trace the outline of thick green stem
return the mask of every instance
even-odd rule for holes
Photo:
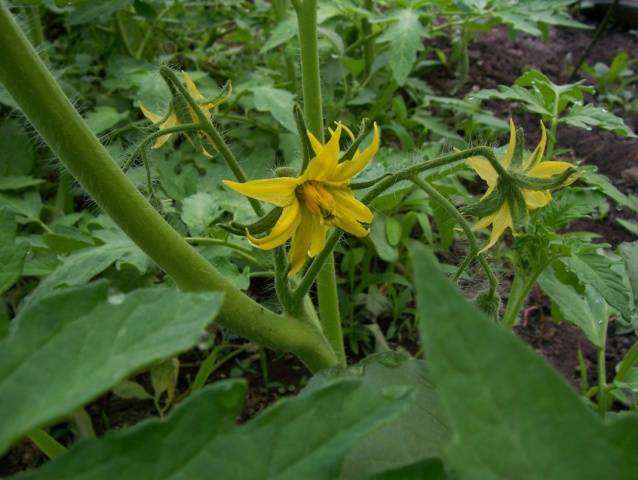
[[[558,116],[558,112],[560,96],[559,92],[555,92],[555,96],[553,108],[551,121],[550,122],[550,128],[547,149],[545,158],[552,161],[554,148],[557,140],[556,136],[557,134]]]
[[[488,263],[479,251],[479,247],[471,227],[467,221],[463,216],[449,200],[431,185],[416,175],[410,180],[425,192],[445,210],[450,216],[454,217],[464,232],[470,245],[470,254],[477,257],[484,271],[489,283],[489,296],[495,296],[498,283],[496,277]]]
[[[313,325],[286,315],[277,315],[258,304],[235,287],[179,235],[150,205],[120,169],[65,96],[62,90],[19,28],[4,2],[0,0],[0,41],[3,51],[0,57],[0,80],[45,141],[70,172],[101,207],[146,254],[174,279],[179,288],[188,291],[222,291],[225,295],[218,322],[236,332],[262,345],[295,353],[313,370],[335,365],[338,361],[323,335]]]
[[[316,0],[302,0],[295,4],[296,8],[301,55],[302,79],[304,110],[309,130],[323,143],[323,120],[317,35],[317,15]],[[338,294],[333,255],[328,255],[325,260],[317,278],[317,287],[320,318],[324,332],[342,365],[346,364],[339,309]]]

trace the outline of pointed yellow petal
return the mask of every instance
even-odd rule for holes
[[[543,157],[545,151],[547,140],[547,133],[544,125],[542,121],[540,122],[541,130],[541,138],[538,144],[535,149],[530,155],[523,163],[523,170],[526,171],[534,167],[540,163]]]
[[[522,191],[525,201],[526,205],[529,209],[533,209],[542,208],[550,202],[552,197],[550,191],[538,191],[534,190],[522,189]]]
[[[473,230],[480,230],[487,227],[491,224],[492,224],[496,215],[496,211],[495,213],[490,214],[478,220],[473,226]]]
[[[251,244],[256,247],[265,250],[269,250],[282,245],[293,235],[301,220],[300,211],[300,206],[299,202],[295,200],[290,206],[284,208],[278,220],[268,235],[262,238],[258,238],[254,237],[247,231],[247,237]]]
[[[316,156],[317,155],[318,155],[324,147],[322,143],[309,131],[307,131],[307,134],[311,145]]]
[[[222,93],[219,97],[212,101],[202,104],[201,107],[206,110],[210,110],[222,104],[228,100],[232,94],[232,85],[229,80],[228,85],[228,89],[225,95],[222,91]]]
[[[302,208],[301,221],[293,237],[289,254],[290,268],[288,275],[292,275],[300,271],[305,262],[307,254],[311,244],[313,221],[313,216],[306,210]]]
[[[203,100],[205,98],[202,94],[198,89],[196,85],[191,78],[186,72],[182,72],[183,76],[186,86],[188,92],[194,100],[199,101]]]
[[[547,179],[552,177],[564,173],[568,169],[573,167],[572,163],[561,161],[544,161],[539,163],[526,172],[526,175],[535,178]]]
[[[342,230],[355,236],[360,238],[364,237],[368,235],[369,231],[353,218],[346,215],[337,215],[335,211],[335,214],[331,221],[334,225]]]
[[[488,244],[480,251],[484,251],[492,247],[502,236],[507,228],[512,229],[513,223],[508,203],[505,201],[497,212],[493,219],[492,230]]]
[[[366,223],[371,223],[373,219],[373,213],[366,205],[359,201],[349,189],[343,188],[330,188],[329,190],[335,201],[334,214],[343,217],[349,217],[359,222]]]
[[[175,113],[171,113],[168,117],[165,122],[160,125],[160,129],[170,128],[177,125],[178,121],[177,117]],[[168,135],[163,135],[157,138],[152,148],[155,149],[159,148],[163,145],[168,141],[172,134],[166,134]]]
[[[342,126],[339,124],[329,140],[310,162],[303,176],[305,180],[312,180],[323,181],[332,178],[338,162],[340,150],[339,142],[342,130]]]
[[[324,222],[322,222],[320,217],[312,216],[313,220],[312,227],[309,250],[308,249],[308,254],[310,257],[314,257],[320,253],[324,249],[326,241],[326,234],[328,229],[328,225]]]
[[[244,183],[227,180],[223,181],[224,185],[248,197],[271,203],[277,206],[284,207],[291,205],[296,200],[295,193],[295,188],[299,183],[297,178],[287,177],[280,177],[276,178],[250,181]]]
[[[344,124],[340,122],[335,122],[336,125],[341,125],[343,129],[347,134],[350,137],[351,141],[354,141],[355,137],[352,131]],[[331,135],[333,133],[331,129],[330,131]]]
[[[498,179],[498,175],[496,171],[487,159],[480,157],[471,157],[466,160],[466,164],[472,168],[479,176],[482,179],[486,182],[489,188],[490,193],[497,184]]]
[[[371,144],[362,152],[356,151],[352,159],[337,165],[336,171],[335,175],[328,180],[335,182],[342,182],[348,180],[360,172],[370,161],[377,152],[380,144],[380,135],[378,127],[374,122],[373,137]]]
[[[513,157],[514,151],[516,147],[516,129],[513,121],[510,116],[509,122],[510,130],[510,134],[509,143],[506,151],[504,156],[500,162],[505,169],[509,169]]]
[[[145,118],[146,118],[155,124],[159,122],[159,121],[164,117],[160,115],[150,111],[151,110],[146,109],[142,103],[140,101],[139,106]]]

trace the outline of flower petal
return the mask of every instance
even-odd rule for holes
[[[510,132],[510,136],[508,146],[504,156],[500,162],[505,169],[509,169],[513,156],[516,146],[516,129],[513,121],[510,116],[509,122]]]
[[[480,230],[487,227],[492,224],[496,215],[496,211],[480,219],[473,225],[472,229],[476,231],[476,230]]]
[[[487,159],[480,157],[471,157],[466,160],[466,164],[472,168],[479,176],[482,179],[488,184],[488,191],[483,197],[483,198],[490,194],[496,186],[498,181],[498,174],[496,171]]]
[[[351,160],[343,162],[337,165],[335,176],[329,179],[330,181],[341,182],[348,180],[360,172],[369,162],[377,152],[380,144],[380,135],[378,127],[374,122],[373,137],[371,144],[361,152],[358,149]]]
[[[479,252],[481,253],[487,250],[496,244],[507,228],[512,229],[513,223],[508,203],[505,201],[498,211],[492,215],[491,224],[492,222],[492,230],[488,244]]]
[[[568,169],[574,167],[574,165],[568,162],[560,161],[544,161],[539,163],[526,172],[526,175],[535,178],[549,179],[550,178],[563,173]]]
[[[204,96],[198,89],[196,85],[191,78],[186,72],[182,72],[182,73],[186,86],[188,92],[194,100],[199,101],[204,100]]]
[[[331,221],[333,225],[348,233],[360,238],[367,236],[369,234],[368,230],[364,227],[356,220],[346,215],[339,215],[335,214]]]
[[[146,109],[142,103],[140,101],[139,105],[140,109],[145,117],[153,123],[156,124],[164,117],[160,115],[150,111],[151,110]]]
[[[320,253],[324,249],[326,242],[326,237],[327,231],[329,227],[325,222],[321,221],[321,218],[313,215],[312,218],[313,219],[312,226],[309,250],[308,249],[308,254],[310,257],[314,257]]]
[[[284,208],[279,218],[269,234],[265,237],[259,238],[254,237],[247,231],[247,237],[251,244],[256,247],[265,250],[269,250],[282,245],[292,236],[299,225],[301,219],[299,202],[295,200],[290,206]]]
[[[328,189],[335,201],[334,214],[341,217],[350,217],[359,222],[367,223],[371,223],[373,219],[373,213],[369,208],[355,197],[351,190],[344,188],[330,188]]]
[[[302,208],[301,215],[301,221],[293,237],[289,254],[290,268],[288,275],[292,275],[300,271],[305,262],[307,254],[311,244],[313,223],[314,221],[311,213]]]
[[[535,149],[530,155],[523,163],[523,170],[526,171],[538,165],[541,161],[545,152],[546,145],[547,141],[547,133],[544,125],[542,121],[540,122],[541,130],[541,138],[538,144]]]
[[[552,197],[551,193],[548,191],[541,191],[535,190],[521,189],[524,197],[525,203],[528,209],[534,209],[541,208],[548,204],[551,201]]]
[[[177,117],[175,113],[171,113],[168,117],[165,122],[160,125],[160,129],[170,128],[177,125],[178,121]],[[168,141],[172,134],[167,134],[161,136],[157,138],[152,148],[155,149],[159,148]]]
[[[277,178],[257,180],[245,182],[239,182],[227,180],[223,181],[224,185],[246,196],[259,200],[268,202],[281,207],[285,207],[290,205],[296,201],[295,189],[300,182],[298,178],[288,177],[279,177]]]
[[[339,142],[342,130],[341,124],[338,124],[330,139],[309,163],[307,168],[303,175],[304,180],[315,180],[320,181],[329,180],[333,175],[338,162],[340,150]]]
[[[307,133],[309,140],[315,154],[316,155],[318,155],[324,147],[324,146],[308,129]]]

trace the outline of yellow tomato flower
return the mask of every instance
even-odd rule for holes
[[[199,105],[208,119],[212,118],[210,111],[227,100],[231,93],[230,87],[228,93],[210,102],[205,102],[205,98],[199,90],[191,78],[186,72],[182,72],[187,91],[190,95]],[[153,112],[149,110],[140,102],[139,106],[144,116],[154,124],[159,126],[160,130],[176,126],[180,123],[174,108],[171,106],[169,114],[163,122],[164,116]],[[166,143],[173,134],[167,134],[157,138],[152,148],[157,149]],[[195,113],[191,111],[190,114],[193,122],[199,121]],[[210,156],[205,150],[202,151],[205,155]]]
[[[541,138],[539,143],[531,154],[524,160],[514,162],[516,147],[516,128],[510,117],[510,134],[509,143],[504,156],[498,161],[510,176],[510,195],[505,194],[499,208],[479,220],[475,225],[474,229],[481,229],[493,225],[488,245],[481,251],[487,250],[495,244],[509,227],[516,234],[515,224],[512,214],[513,207],[511,197],[519,192],[522,196],[526,209],[531,210],[543,207],[551,201],[552,196],[549,188],[537,189],[525,188],[518,179],[523,179],[528,182],[541,181],[548,181],[563,176],[574,166],[568,162],[543,160],[547,139],[546,129],[541,121]],[[493,194],[503,180],[488,160],[482,157],[471,157],[465,161],[487,184],[488,188],[481,201]],[[559,184],[565,185],[572,182],[564,181]]]
[[[342,130],[349,130],[344,126],[338,123],[328,142],[324,145],[308,131],[308,136],[315,155],[310,161],[304,172],[298,177],[283,177],[251,181],[243,183],[225,180],[224,184],[236,191],[251,198],[271,203],[283,209],[281,215],[269,234],[262,238],[256,238],[248,233],[248,239],[255,247],[266,250],[272,249],[282,245],[292,236],[292,241],[289,255],[290,265],[289,275],[298,272],[305,263],[306,255],[314,257],[322,251],[325,245],[327,231],[332,225],[358,237],[365,237],[369,231],[361,224],[371,224],[373,217],[372,211],[356,198],[348,186],[351,179],[365,167],[378,150],[380,140],[379,129],[375,123],[372,144],[362,151],[357,150],[350,160],[339,163],[340,151],[339,143]]]

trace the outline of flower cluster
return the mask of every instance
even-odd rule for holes
[[[478,204],[471,207],[468,211],[482,217],[475,225],[475,230],[492,226],[490,238],[485,250],[493,246],[509,227],[516,234],[527,220],[527,211],[543,207],[551,201],[552,197],[550,190],[570,183],[574,181],[572,164],[562,161],[543,160],[548,135],[541,121],[541,139],[532,153],[524,159],[522,141],[517,142],[517,132],[513,122],[510,118],[510,139],[505,153],[498,161],[502,168],[500,173],[488,159],[480,157],[471,157],[465,161],[487,184],[488,188]]]

